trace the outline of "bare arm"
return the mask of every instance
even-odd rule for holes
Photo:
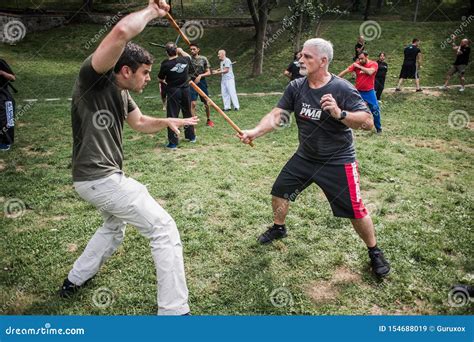
[[[141,33],[149,21],[158,17],[164,17],[169,10],[169,6],[165,0],[159,0],[158,5],[154,0],[150,0],[148,5],[145,9],[132,13],[128,15],[117,23],[112,30],[104,39],[100,44],[94,53],[92,59],[92,66],[95,71],[100,74],[104,73],[110,70],[114,67],[121,55],[127,43],[136,36]]]
[[[423,66],[422,65],[422,55],[420,52],[417,56],[417,62],[419,67]]]
[[[16,80],[16,76],[13,74],[11,74],[7,72],[0,70],[0,76],[2,76],[8,80],[10,81],[14,81]]]
[[[243,143],[248,144],[252,141],[259,137],[264,135],[274,130],[280,124],[281,118],[281,113],[285,110],[275,107],[269,113],[264,116],[256,127],[252,129],[243,131],[243,134],[239,134],[238,136]]]
[[[347,69],[346,67],[346,69],[339,73],[338,76],[338,77],[342,77],[348,73],[351,72],[348,67]]]
[[[193,117],[185,119],[167,118],[154,118],[149,116],[143,115],[138,107],[136,109],[129,113],[127,118],[127,122],[133,130],[143,133],[155,133],[163,129],[168,127],[174,131],[175,133],[179,134],[178,128],[187,125],[196,125],[199,120],[197,117]]]
[[[283,74],[290,79],[291,79],[291,73],[286,69],[285,69]]]
[[[359,70],[360,69],[365,73],[369,75],[371,75],[376,72],[376,69],[372,68],[367,68],[360,65],[358,65]]]
[[[191,56],[181,48],[177,48],[177,50],[176,50],[179,55],[187,58],[191,58]]]

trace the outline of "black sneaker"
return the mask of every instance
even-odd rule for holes
[[[69,298],[79,291],[82,288],[90,281],[90,279],[86,281],[83,285],[79,286],[74,284],[67,278],[66,278],[63,283],[62,287],[59,291],[59,296],[62,298]]]
[[[416,89],[416,92],[423,92],[423,89],[419,88],[420,89]]]
[[[273,242],[273,240],[281,239],[287,236],[286,228],[276,228],[272,226],[268,228],[268,230],[261,235],[259,236],[258,241],[260,244],[267,244]]]
[[[384,257],[383,251],[377,248],[378,249],[376,249],[372,251],[369,250],[370,263],[372,270],[376,276],[380,277],[384,277],[390,273],[390,266],[388,262]]]
[[[401,89],[399,88],[395,88],[396,93],[397,92],[401,92]]]

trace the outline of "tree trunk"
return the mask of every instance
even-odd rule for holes
[[[360,1],[361,0],[353,0],[352,5],[352,11],[355,12],[359,11]]]
[[[258,31],[259,23],[258,16],[257,18],[257,13],[254,2],[253,0],[247,0],[247,2],[250,14],[256,31]]]
[[[264,45],[265,41],[266,31],[268,19],[268,0],[258,0],[258,25],[254,58],[252,72],[252,76],[257,76],[262,74],[263,70]]]
[[[381,0],[377,0],[377,4],[376,6],[377,10],[381,10],[383,5],[383,2],[385,1]]]
[[[318,18],[315,26],[314,37],[318,38],[319,37],[320,29],[322,23],[323,15],[319,16]]]
[[[83,5],[84,9],[88,12],[92,12],[93,10],[93,0],[83,0]]]
[[[300,50],[301,46],[301,39],[303,23],[303,13],[300,13],[298,18],[297,29],[297,33],[296,31],[294,46],[295,52]]]
[[[369,19],[369,15],[371,0],[367,0],[366,2],[366,6],[364,14],[364,21],[368,20]]]

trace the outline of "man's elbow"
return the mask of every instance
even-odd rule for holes
[[[111,33],[113,34],[116,40],[128,41],[128,30],[125,23],[121,22],[119,22],[113,29]]]
[[[369,131],[373,129],[374,128],[374,124],[373,117],[372,115],[367,113],[367,114],[364,121],[361,125],[360,128],[364,130]]]

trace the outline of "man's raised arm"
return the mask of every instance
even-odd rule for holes
[[[100,74],[104,73],[110,70],[114,67],[121,55],[127,43],[140,33],[141,33],[148,23],[152,20],[158,17],[164,17],[169,10],[169,6],[165,0],[150,0],[148,5],[145,9],[132,13],[128,15],[117,23],[112,30],[104,39],[100,44],[94,53],[92,59],[92,66],[95,71]]]

